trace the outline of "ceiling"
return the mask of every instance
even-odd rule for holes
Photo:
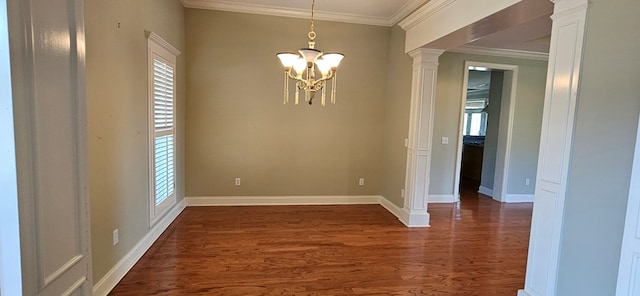
[[[424,4],[430,0],[316,0],[315,13],[315,19],[353,23],[384,26],[393,26]],[[499,49],[513,52],[548,53],[551,28],[551,20],[549,16],[553,7],[550,1],[536,1],[532,0],[522,2],[535,4],[520,5],[520,10],[533,8],[543,12],[548,9],[548,13],[532,21],[495,32],[479,38],[475,38],[466,44],[466,49]],[[182,0],[184,7],[259,14],[300,18],[310,18],[311,0]],[[488,18],[490,24],[506,24],[516,15],[522,12],[507,9],[492,19]],[[462,36],[469,36],[462,29],[458,34]],[[470,26],[469,30],[477,30],[474,26]],[[488,24],[480,24],[486,28]],[[499,18],[503,20],[496,21],[495,18]]]

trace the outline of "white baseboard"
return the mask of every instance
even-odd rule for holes
[[[493,189],[482,186],[480,186],[478,192],[479,193],[486,195],[490,197],[493,197]]]
[[[534,202],[534,194],[506,194],[505,201],[507,203],[530,202]]]
[[[93,295],[98,296],[106,296],[117,284],[135,264],[174,220],[186,207],[186,201],[183,199],[180,203],[176,204],[173,209],[157,222],[149,232],[110,270],[93,286]]]
[[[324,205],[347,204],[380,204],[380,200],[381,196],[372,195],[370,196],[209,196],[185,197],[188,206],[249,206],[272,205]]]
[[[411,213],[408,209],[399,207],[394,204],[385,198],[380,196],[380,205],[386,209],[391,213],[397,217],[405,226],[410,227],[430,227],[430,214],[427,212],[417,212]]]
[[[380,198],[380,202],[379,204],[399,219],[403,224],[407,225],[409,220],[409,214],[407,210],[399,207],[394,204],[384,197],[382,195]]]
[[[452,194],[448,194],[444,195],[429,195],[428,198],[428,203],[453,203],[458,202],[458,199]]]
[[[527,292],[526,291],[521,289],[522,290],[518,290],[517,296],[533,296]]]

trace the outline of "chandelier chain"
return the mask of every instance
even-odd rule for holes
[[[316,37],[316,34],[314,30],[314,16],[315,0],[312,0],[311,13],[310,27],[310,31],[308,35],[310,41],[314,41]]]

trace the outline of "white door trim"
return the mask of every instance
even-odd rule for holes
[[[471,61],[465,61],[464,75],[462,92],[460,104],[458,141],[456,157],[456,164],[453,193],[459,200],[459,192],[461,165],[462,158],[463,124],[467,94],[469,66],[484,67],[495,70],[501,70],[505,72],[500,114],[500,126],[498,134],[498,143],[496,159],[496,166],[492,194],[492,198],[501,202],[506,202],[507,188],[509,172],[509,166],[511,154],[511,146],[517,87],[518,71],[518,65],[499,64]]]

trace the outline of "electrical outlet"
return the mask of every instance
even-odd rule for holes
[[[527,178],[525,180],[525,185],[528,185],[526,186],[530,185],[530,180],[531,179]]]
[[[401,193],[400,194],[403,199],[405,196],[405,189],[401,189]]]
[[[119,236],[118,229],[114,229],[116,230],[113,230],[113,236],[112,241],[114,246],[118,244],[119,240]]]
[[[449,138],[447,137],[442,137],[441,139],[441,143],[445,145],[449,143]]]
[[[235,186],[240,186],[241,184],[241,178],[235,178]]]
[[[365,182],[365,179],[364,178],[360,178],[358,184],[360,186],[364,186]]]

